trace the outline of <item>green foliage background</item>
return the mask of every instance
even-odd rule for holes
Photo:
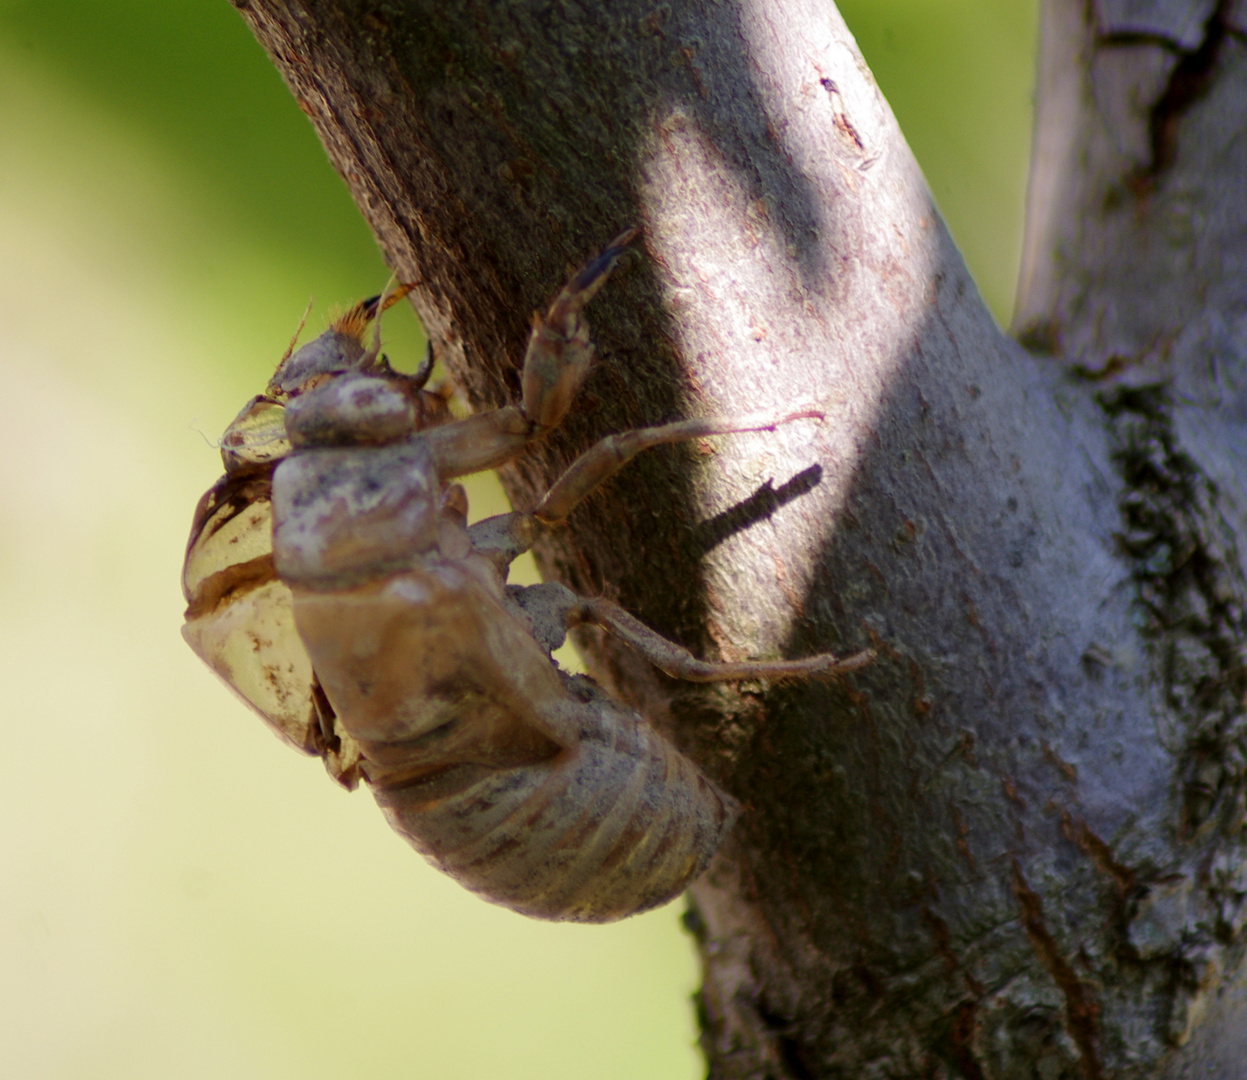
[[[678,927],[679,905],[611,928],[538,925],[480,903],[430,871],[388,831],[366,795],[336,792],[315,765],[287,752],[201,668],[179,640],[178,569],[192,506],[220,469],[211,441],[267,375],[309,298],[316,297],[310,325],[382,284],[388,272],[302,115],[226,0],[0,0],[0,452],[0,664],[7,769],[0,802],[0,1072],[25,1078],[184,1077],[695,1077],[692,951]],[[1029,126],[1034,13],[1032,0],[848,0],[840,6],[891,102],[997,317],[1007,317],[1017,256]],[[391,356],[415,358],[420,334],[409,314],[396,310],[385,327]],[[498,509],[497,487],[486,477],[471,492],[477,513]]]

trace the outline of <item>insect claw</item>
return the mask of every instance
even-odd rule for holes
[[[371,321],[406,295],[415,287],[414,283],[403,283],[391,292],[390,287],[396,278],[392,275],[383,293],[363,300],[353,306],[330,324],[332,329],[362,343],[365,330]]]
[[[433,347],[431,340],[426,339],[424,356],[416,370],[411,377],[415,389],[423,389],[430,378],[435,363]]]
[[[812,419],[821,422],[825,417],[825,412],[817,408],[807,408],[787,414],[779,420],[779,423],[786,423],[800,419]]]
[[[639,232],[638,228],[631,228],[619,234],[602,252],[583,267],[560,293],[552,305],[545,320],[553,325],[562,325],[564,321],[572,319],[597,293],[605,283],[618,260]],[[534,315],[535,322],[540,320],[539,314]]]
[[[837,660],[834,665],[830,667],[825,674],[829,677],[833,677],[868,666],[874,661],[877,655],[876,650],[868,648],[845,658]]]
[[[631,228],[619,234],[598,256],[587,263],[569,284],[567,291],[582,293],[588,293],[586,300],[595,295],[613,266],[639,232],[638,228]]]
[[[777,415],[772,413],[755,413],[723,421],[733,425],[732,431],[751,431],[772,430],[788,423],[803,419],[822,421],[825,417],[824,411],[813,407],[808,407]]]
[[[588,262],[559,293],[544,315],[534,313],[522,374],[522,411],[535,430],[544,431],[557,426],[567,413],[571,400],[585,379],[593,357],[593,350],[581,311],[606,282],[614,266],[638,230],[629,229],[617,236],[610,246]]]
[[[821,681],[837,680],[849,673],[871,665],[877,656],[876,650],[867,648],[842,658],[830,653],[807,658],[808,667],[804,670],[794,670],[779,677],[777,681],[787,684],[791,684],[811,678]]]
[[[383,293],[363,300],[357,306],[369,320],[377,314],[378,306],[383,313],[408,294],[419,283],[401,283],[391,293],[389,290],[395,279],[396,275],[392,274]]]

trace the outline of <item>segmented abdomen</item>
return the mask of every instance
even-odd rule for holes
[[[478,767],[468,776],[438,778],[408,785],[374,787],[374,794],[394,828],[431,862],[475,893],[531,917],[605,923],[661,905],[680,893],[703,870],[735,821],[738,803],[708,780],[695,765],[635,714],[615,701],[586,679],[572,679],[575,696],[583,701],[584,730],[580,743],[542,762],[489,771]]]

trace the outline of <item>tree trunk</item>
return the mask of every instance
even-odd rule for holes
[[[527,507],[573,454],[604,433],[676,418],[818,404],[827,420],[643,455],[538,552],[543,571],[585,594],[609,594],[656,629],[713,659],[876,648],[875,664],[835,684],[696,687],[671,682],[607,640],[586,641],[591,672],[662,727],[747,807],[730,840],[692,892],[689,918],[704,955],[703,1044],[715,1078],[1241,1078],[1247,1045],[1242,929],[1247,919],[1247,730],[1243,704],[1247,529],[1247,5],[1213,0],[1049,0],[1044,13],[1037,138],[1018,320],[1031,353],[997,331],[949,238],[896,124],[835,8],[816,0],[554,2],[539,4],[253,0],[238,4],[316,128],[400,278],[418,281],[416,309],[475,409],[513,402],[528,318],[587,256],[628,225],[644,228],[640,248],[589,309],[600,361],[565,428],[502,475],[514,503]]]

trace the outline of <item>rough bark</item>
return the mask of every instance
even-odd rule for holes
[[[874,645],[878,661],[836,685],[694,688],[670,682],[603,640],[589,642],[591,670],[663,727],[749,808],[710,872],[693,888],[688,920],[704,955],[703,1041],[713,1077],[1238,1078],[1247,1030],[1241,981],[1247,764],[1242,696],[1247,502],[1242,486],[1247,253],[1247,58],[1238,6],[1210,1],[1052,0],[1045,13],[1035,165],[1019,318],[1030,353],[997,331],[948,236],[893,118],[834,8],[812,0],[512,4],[253,0],[239,6],[312,121],[400,277],[421,282],[415,303],[434,341],[475,408],[511,402],[528,317],[583,259],[628,224],[644,227],[642,249],[590,309],[601,361],[566,428],[502,476],[515,503],[527,506],[571,455],[605,432],[677,418],[811,402],[827,410],[825,423],[646,455],[539,552],[544,571],[584,593],[611,595],[658,630],[711,657],[775,656]]]

